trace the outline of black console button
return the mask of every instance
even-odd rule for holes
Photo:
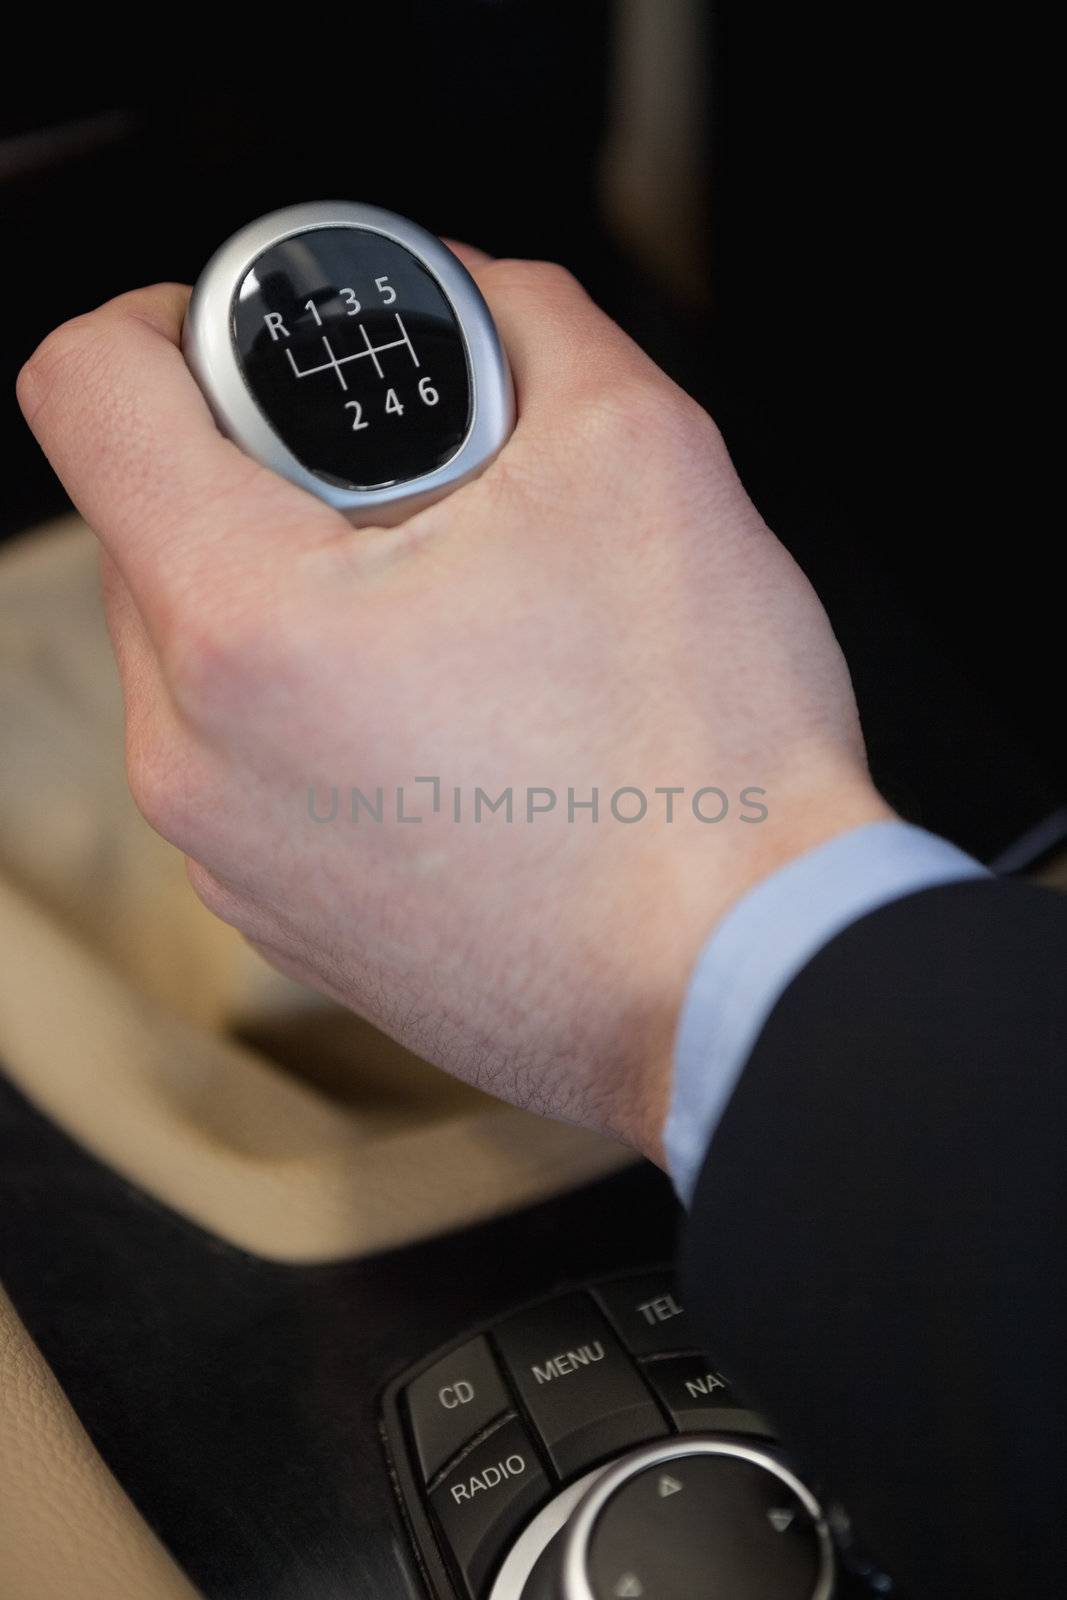
[[[513,1407],[485,1337],[474,1338],[429,1368],[408,1386],[406,1393],[411,1429],[424,1480],[429,1481],[459,1450],[496,1418]]]
[[[662,1418],[639,1374],[588,1295],[577,1293],[551,1300],[512,1319],[495,1330],[495,1337],[508,1369],[561,1477],[566,1479],[630,1445],[661,1435],[666,1431]]]
[[[472,1600],[480,1598],[512,1539],[550,1493],[550,1485],[528,1432],[515,1418],[506,1420],[455,1464],[430,1496],[431,1505]]]
[[[645,1356],[692,1348],[701,1343],[692,1330],[689,1316],[681,1302],[669,1271],[615,1280],[596,1286],[595,1293],[625,1344],[634,1355]]]
[[[767,1438],[773,1437],[773,1431],[763,1419],[745,1407],[730,1383],[701,1356],[679,1356],[647,1361],[642,1369],[646,1378],[665,1405],[679,1430],[685,1432],[712,1431],[751,1434]]]

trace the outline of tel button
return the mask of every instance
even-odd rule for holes
[[[528,1433],[515,1418],[506,1420],[453,1466],[430,1496],[432,1507],[454,1558],[472,1597],[481,1596],[508,1546],[523,1524],[550,1494],[550,1486]]]
[[[424,1479],[427,1483],[463,1446],[492,1421],[512,1406],[486,1340],[479,1337],[462,1346],[421,1374],[407,1387],[407,1401],[412,1433]]]
[[[695,1347],[700,1341],[692,1330],[690,1319],[669,1273],[663,1272],[630,1277],[598,1284],[594,1291],[630,1351],[637,1356],[648,1356]]]

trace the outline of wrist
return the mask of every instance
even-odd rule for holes
[[[729,852],[712,857],[706,847],[675,861],[668,871],[661,860],[659,882],[645,891],[645,911],[632,919],[637,926],[657,928],[656,990],[642,1027],[630,1026],[645,1038],[646,1048],[631,1061],[620,1092],[614,1131],[654,1163],[665,1168],[664,1132],[671,1098],[678,1027],[687,991],[702,950],[730,912],[760,885],[800,857],[838,837],[872,823],[895,820],[895,814],[865,776],[850,775],[815,792],[794,791],[791,804],[778,815],[772,811],[764,824],[748,829]],[[646,938],[630,951],[631,971],[649,963],[649,942]],[[658,903],[657,917],[650,917],[648,908],[653,895]]]

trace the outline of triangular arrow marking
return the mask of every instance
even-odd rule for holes
[[[767,1514],[772,1525],[777,1532],[782,1533],[789,1528],[795,1517],[795,1512],[790,1509],[770,1509]]]
[[[643,1587],[639,1579],[633,1573],[627,1573],[620,1579],[614,1591],[617,1600],[640,1600],[644,1593]]]
[[[665,1474],[660,1477],[658,1490],[659,1496],[664,1498],[679,1492],[683,1489],[683,1485],[677,1479]]]

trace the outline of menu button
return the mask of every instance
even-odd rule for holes
[[[591,1298],[575,1292],[555,1298],[506,1321],[494,1333],[503,1361],[560,1477],[565,1480],[628,1446],[666,1432],[662,1415],[636,1369]]]

